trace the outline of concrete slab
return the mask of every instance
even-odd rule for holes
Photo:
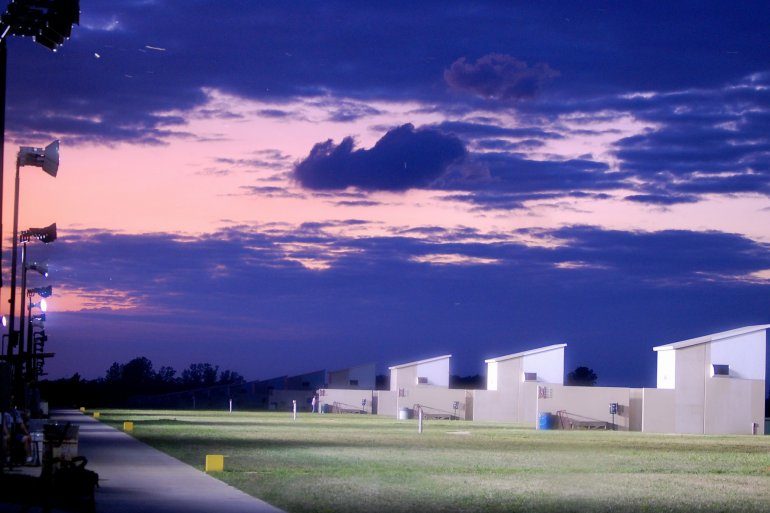
[[[79,425],[79,453],[88,459],[88,468],[97,472],[100,477],[100,487],[96,493],[96,513],[212,513],[283,513],[279,509],[246,494],[143,443],[124,433],[84,415],[77,410],[53,412],[52,417],[59,422],[71,422]],[[0,503],[0,511],[10,511],[2,508]]]

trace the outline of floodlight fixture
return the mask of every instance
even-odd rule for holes
[[[34,238],[46,244],[53,242],[57,239],[57,227],[56,222],[46,227],[40,228],[31,228],[21,232],[20,242],[25,243]]]
[[[17,158],[17,163],[18,167],[31,166],[41,167],[48,174],[53,177],[56,177],[59,165],[59,148],[60,144],[59,140],[55,140],[44,148],[40,148],[24,146],[20,147]]]
[[[3,39],[9,32],[21,36],[31,36],[35,42],[54,51],[70,37],[72,25],[79,24],[79,0],[12,0],[5,13],[1,16],[0,20],[4,26],[2,34]]]
[[[4,314],[2,317],[2,325],[3,327],[7,327],[7,325],[8,321],[6,316]]]
[[[32,315],[30,319],[34,322],[34,321],[38,321],[45,322],[46,320],[46,315],[44,312],[38,314]]]
[[[29,324],[34,328],[44,329],[44,320],[38,319],[36,320],[34,320]]]
[[[26,269],[36,271],[44,277],[48,277],[49,273],[48,267],[46,263],[33,262],[33,263],[28,265]],[[50,289],[50,286],[46,288]],[[42,297],[47,297],[46,295]]]
[[[52,294],[52,285],[47,285],[49,286],[33,288],[28,289],[28,295],[38,295],[42,298],[49,298]],[[29,266],[28,269],[32,269]]]
[[[41,299],[39,302],[35,303],[30,303],[29,308],[30,306],[30,310],[33,308],[40,308],[40,309],[43,313],[47,312],[47,302],[45,299]]]

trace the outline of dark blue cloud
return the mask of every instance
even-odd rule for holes
[[[57,243],[33,248],[35,258],[47,257],[55,283],[48,324],[51,350],[58,354],[50,363],[53,375],[81,370],[90,375],[102,373],[111,362],[146,353],[155,363],[183,367],[194,361],[211,361],[255,378],[309,370],[307,366],[336,368],[374,359],[384,365],[405,360],[419,347],[420,353],[454,352],[459,372],[479,372],[483,358],[551,342],[569,342],[568,357],[596,366],[603,383],[654,385],[653,345],[742,325],[767,322],[770,285],[744,279],[748,274],[770,268],[770,247],[739,235],[716,232],[624,232],[581,226],[520,234],[559,242],[558,246],[528,246],[493,235],[489,241],[473,231],[420,226],[388,237],[348,238],[329,235],[328,228],[363,224],[356,219],[329,223],[308,223],[298,227],[239,227],[200,237],[159,234],[132,235],[85,231],[64,233]],[[123,295],[138,304],[138,310],[56,313],[56,290],[64,286],[91,294],[97,306],[105,293]],[[494,260],[494,264],[453,266],[422,263],[414,259],[436,254],[455,254]],[[307,269],[291,258],[328,260],[330,267],[323,271]],[[618,357],[617,346],[623,346],[623,357]]]
[[[444,73],[444,79],[451,88],[476,95],[488,100],[501,100],[505,101],[526,99],[534,97],[545,83],[559,76],[559,72],[551,68],[547,64],[541,63],[530,66],[525,62],[509,55],[499,54],[491,54],[480,57],[473,63],[469,63],[463,56],[454,62]]]
[[[302,186],[311,189],[344,189],[348,187],[355,187],[365,190],[404,190],[415,187],[426,187],[445,173],[449,165],[464,157],[466,150],[459,139],[431,129],[415,129],[410,123],[389,131],[370,149],[355,149],[353,138],[347,137],[337,146],[331,140],[315,145],[308,156],[294,167],[294,176]]]
[[[444,110],[474,99],[453,93],[441,78],[462,57],[467,62],[456,66],[463,87],[491,96],[506,96],[508,88],[519,94],[527,90],[505,79],[506,73],[478,77],[489,55],[511,55],[530,63],[545,63],[562,74],[543,91],[551,106],[631,91],[667,91],[717,86],[766,69],[770,58],[766,23],[770,9],[766,2],[751,2],[738,9],[730,2],[680,2],[675,5],[587,2],[575,3],[559,1],[507,5],[492,1],[451,7],[437,1],[358,5],[354,10],[342,2],[331,1],[320,4],[266,4],[262,2],[161,0],[150,2],[82,2],[82,24],[59,53],[53,54],[28,40],[10,40],[9,129],[22,133],[40,112],[55,112],[61,125],[60,134],[76,137],[84,130],[99,130],[114,140],[140,141],[161,124],[156,113],[199,106],[205,99],[204,88],[215,88],[242,96],[279,102],[298,97],[331,95],[366,100],[420,100]],[[343,111],[337,119],[350,119]]]

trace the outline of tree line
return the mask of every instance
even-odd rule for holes
[[[240,384],[245,382],[245,378],[233,370],[220,370],[219,366],[208,363],[194,363],[178,374],[176,370],[169,366],[162,366],[156,371],[151,361],[145,357],[137,357],[125,363],[114,362],[106,371],[105,376],[91,380],[83,379],[78,372],[71,377],[54,380],[45,380],[40,382],[41,396],[52,406],[90,407],[101,406],[127,406],[130,398],[135,396],[164,394],[220,385]]]

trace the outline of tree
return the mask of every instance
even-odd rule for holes
[[[156,374],[156,379],[159,383],[169,385],[177,383],[176,370],[169,366],[162,366]]]
[[[223,385],[230,384],[240,384],[245,382],[245,378],[237,372],[229,370],[226,370],[221,372],[218,382]]]
[[[584,366],[580,366],[568,374],[567,379],[567,385],[578,386],[595,386],[598,377],[592,369]]]
[[[156,375],[154,371],[152,362],[147,357],[137,357],[122,366],[122,380],[125,384],[134,386],[141,385],[148,385],[154,383]]]
[[[206,363],[194,363],[182,372],[182,382],[187,387],[197,387],[212,386],[216,384],[219,371],[219,367]]]

